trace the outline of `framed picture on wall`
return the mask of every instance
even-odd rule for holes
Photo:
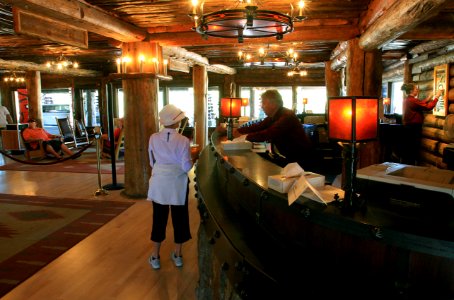
[[[434,67],[434,74],[433,93],[435,94],[439,89],[443,89],[444,91],[439,98],[436,106],[434,107],[433,112],[434,115],[442,116],[446,116],[448,109],[448,102],[446,94],[447,94],[447,89],[449,86],[449,65],[447,64]]]

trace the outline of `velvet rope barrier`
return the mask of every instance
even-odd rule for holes
[[[43,163],[33,161],[23,160],[17,158],[9,154],[5,151],[0,149],[0,153],[5,156],[17,162],[25,164],[36,165],[50,165],[60,163],[73,158],[76,157],[80,156],[82,152],[83,152],[90,147],[93,143],[93,140],[91,143],[84,146],[72,155],[68,157],[61,159],[49,162],[41,162]]]

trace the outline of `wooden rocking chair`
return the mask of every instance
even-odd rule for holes
[[[27,142],[23,137],[23,130],[21,130],[20,134],[22,141],[23,144],[25,148],[25,156],[27,160],[30,160],[36,158],[42,159],[46,157],[46,152],[43,146],[43,141],[41,140],[37,141],[38,145],[36,148],[33,148],[31,142]]]

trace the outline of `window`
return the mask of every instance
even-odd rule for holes
[[[168,101],[169,104],[172,104],[184,111],[189,120],[187,126],[193,127],[194,123],[194,95],[193,88],[181,87],[183,88],[169,88]]]
[[[71,89],[66,89],[42,90],[42,120],[43,128],[47,131],[52,134],[59,134],[58,124],[57,126],[56,118],[65,118],[69,116],[71,124],[73,122],[72,105],[72,98]]]
[[[249,106],[246,110],[246,115],[256,119],[264,118],[265,114],[261,108],[261,101],[260,97],[262,93],[269,89],[277,89],[280,93],[283,99],[283,106],[289,109],[294,109],[292,87],[242,87],[240,91],[240,97],[249,98]],[[324,114],[327,100],[326,91],[326,86],[319,86],[317,87],[297,87],[296,104],[296,113],[302,113],[304,109],[302,99],[304,98],[308,98],[308,103],[305,107],[306,112],[319,113]]]
[[[307,113],[325,114],[326,110],[327,95],[325,86],[319,86],[317,87],[298,87],[297,90],[297,106],[296,104],[297,113],[303,113],[304,110]],[[303,98],[307,98],[307,103],[305,106],[303,103]]]
[[[287,108],[292,109],[293,106],[292,89],[291,87],[242,87],[240,91],[240,97],[245,98],[249,98],[249,105],[253,111],[252,119],[260,119],[266,117],[266,116],[261,108],[261,101],[260,97],[266,90],[271,89],[277,89],[281,95],[283,100],[283,106]],[[251,110],[247,110],[248,113]]]
[[[390,113],[402,114],[403,112],[403,93],[401,90],[402,84],[403,86],[403,81],[397,81],[399,82],[394,82],[392,83],[391,92],[391,108]]]
[[[99,106],[98,93],[98,89],[81,89],[81,93],[83,101],[83,105],[84,121],[86,126],[89,127],[100,126],[101,122],[100,117]]]
[[[118,106],[118,116],[119,118],[123,118],[124,116],[124,95],[122,87],[117,90]],[[164,93],[163,89],[160,89],[158,95],[158,112],[163,108],[164,104]]]
[[[169,88],[168,97],[168,103],[176,106],[183,110],[188,118],[188,122],[187,126],[192,127],[194,126],[194,114],[197,112],[194,112],[194,91],[192,87],[173,87]],[[219,87],[211,87],[208,89],[207,100],[207,127],[216,127],[216,120],[219,116]]]

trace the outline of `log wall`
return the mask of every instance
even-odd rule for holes
[[[435,166],[446,170],[447,166],[443,161],[443,152],[445,148],[449,143],[454,143],[453,139],[449,138],[444,129],[446,117],[442,116],[435,116],[431,112],[426,114],[424,119],[420,152],[421,165],[431,166]],[[419,85],[420,91],[420,98],[425,98],[433,89],[433,69],[417,74],[413,74],[413,81]],[[447,114],[454,114],[454,64],[450,64],[449,69],[449,74],[450,78],[449,83],[449,88],[446,89],[445,94],[446,100],[449,105]]]

